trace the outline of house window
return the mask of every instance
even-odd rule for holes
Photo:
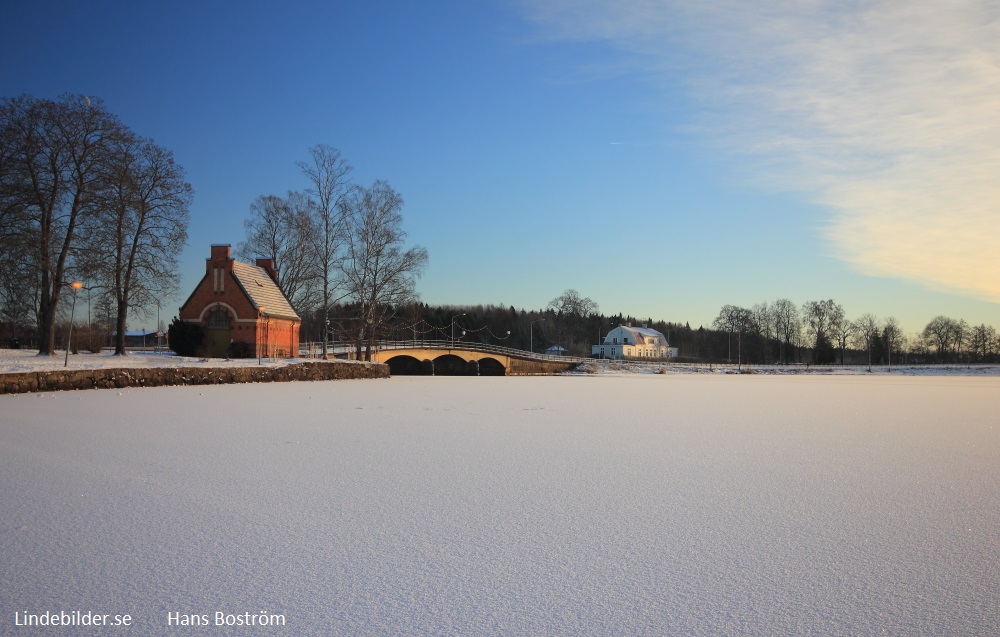
[[[208,324],[208,329],[226,329],[230,325],[228,313],[224,310],[213,310],[209,315]]]

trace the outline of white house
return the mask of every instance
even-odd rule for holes
[[[620,326],[608,332],[602,344],[592,346],[592,356],[611,359],[632,358],[647,358],[658,359],[673,358],[679,355],[678,348],[669,346],[666,338],[661,332],[645,327],[634,327],[629,324]]]

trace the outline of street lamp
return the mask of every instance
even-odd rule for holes
[[[259,315],[257,325],[256,324],[255,337],[256,345],[258,353],[258,364],[261,364],[262,353],[261,349],[260,336],[260,317],[266,317],[265,310],[267,309],[262,305],[259,309]]]
[[[327,337],[325,338],[330,339],[331,329],[331,321],[328,315],[325,319],[325,328]],[[335,351],[336,347],[335,342],[335,334],[334,334],[331,347],[334,353],[334,358],[336,358],[336,354]]]
[[[75,304],[77,296],[77,292],[83,287],[83,283],[80,281],[74,281],[70,284],[73,291],[73,302],[71,308],[71,316],[66,345],[66,350],[64,362],[64,367],[68,367],[68,357],[71,346],[72,333],[75,311]]]
[[[161,336],[162,330],[160,324],[160,315],[161,301],[159,298],[157,301],[157,346],[156,348],[159,352],[161,345]],[[164,299],[170,298],[170,294],[165,294]]]
[[[534,323],[541,322],[547,320],[543,318],[541,319],[537,319],[531,322],[529,326],[529,350],[534,354],[533,347],[533,327]]]
[[[451,342],[452,340],[452,347],[454,347],[455,341],[455,320],[460,317],[466,316],[466,313],[461,313],[461,314],[454,316],[451,321],[452,335]]]
[[[96,288],[101,288],[104,286],[86,286],[81,289],[86,290],[88,294],[87,305],[88,309],[87,322],[88,347],[92,352],[94,347],[93,328],[91,311],[92,299],[92,290]]]

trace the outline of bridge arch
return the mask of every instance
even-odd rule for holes
[[[434,375],[446,376],[449,375],[468,375],[468,368],[467,361],[463,358],[454,354],[449,353],[436,357],[433,361],[433,365]]]
[[[479,367],[478,372],[480,376],[501,376],[506,375],[507,370],[501,362],[494,358],[490,357],[486,357],[479,359],[478,364]]]
[[[423,362],[415,357],[407,355],[399,355],[388,359],[385,363],[389,365],[391,375],[421,375],[425,373]]]

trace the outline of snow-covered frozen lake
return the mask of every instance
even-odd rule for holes
[[[1000,377],[596,375],[592,376],[509,378],[406,377],[380,380],[109,390],[0,396],[0,635],[218,635],[221,629],[168,625],[170,617],[215,619],[215,613],[282,615],[285,627],[235,629],[234,635],[996,635],[1000,620]],[[16,627],[17,615],[74,610],[133,616],[132,629]]]

